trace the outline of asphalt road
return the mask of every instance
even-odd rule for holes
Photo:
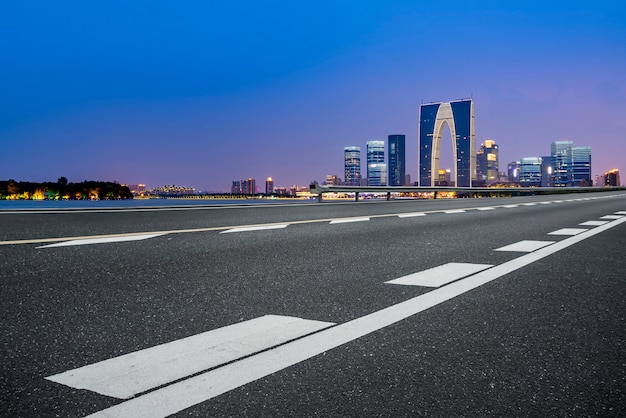
[[[571,194],[506,199],[456,199],[457,200],[195,207],[162,210],[0,211],[1,357],[0,414],[11,418],[40,416],[78,417],[100,412],[99,416],[624,416],[626,413],[626,193]],[[116,358],[146,359],[147,371],[137,378],[125,362],[121,372],[111,372]],[[210,342],[197,343],[190,352],[188,347],[200,334],[212,339],[237,331],[213,350]],[[461,278],[452,270],[430,270],[438,285],[424,286],[423,274],[430,269],[460,266]],[[260,330],[258,321],[277,321],[277,335]],[[81,387],[72,381],[80,372],[94,381]],[[504,247],[522,242],[532,247],[507,251]],[[102,395],[105,379],[115,395]],[[402,277],[416,284],[385,283]],[[163,343],[180,343],[166,354]],[[297,333],[298,326],[314,327]]]

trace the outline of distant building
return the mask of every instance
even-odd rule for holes
[[[454,186],[451,181],[451,169],[439,169],[438,172],[437,180],[435,182],[435,186]]]
[[[552,182],[554,187],[565,187],[573,185],[572,156],[572,141],[556,141],[551,144],[551,154],[553,166],[553,177]]]
[[[515,162],[510,162],[507,166],[507,177],[509,182],[514,183],[518,183],[519,181],[520,162],[518,161],[513,161]]]
[[[326,179],[325,184],[328,185],[341,185],[341,179],[336,175],[330,175],[330,174],[326,176]]]
[[[604,174],[604,185],[607,186],[620,186],[621,184],[620,178],[619,171],[618,169],[614,169],[609,171]]]
[[[265,193],[266,195],[270,195],[274,193],[274,183],[272,178],[270,177],[266,180],[265,185]]]
[[[492,140],[486,140],[480,147],[476,154],[477,180],[481,180],[488,184],[498,181],[499,166],[498,157],[498,145]]]
[[[525,187],[537,187],[541,186],[541,175],[542,157],[528,157],[520,159],[519,172],[519,182],[520,186]]]
[[[231,194],[236,195],[238,195],[242,193],[241,186],[241,181],[237,181],[239,180],[232,182],[231,190]]]
[[[406,175],[405,140],[405,135],[388,135],[388,182],[389,186],[402,186],[406,185]]]
[[[439,169],[441,137],[445,125],[449,126],[455,152],[454,158],[455,164],[455,178],[451,180],[459,187],[471,187],[476,175],[476,157],[474,111],[474,101],[470,99],[449,102],[422,104],[420,108],[419,125],[419,141],[418,177],[420,186],[433,186]]]
[[[387,182],[386,174],[387,172],[387,165],[385,164],[384,153],[384,141],[374,140],[367,142],[367,184],[371,186],[385,186]]]
[[[554,164],[551,156],[545,156],[541,158],[541,187],[552,187],[553,175],[553,168]]]
[[[593,185],[591,170],[591,147],[572,147],[572,170],[573,186],[585,187],[589,187]]]
[[[344,172],[345,184],[348,185],[356,186],[360,185],[361,180],[360,157],[360,147],[350,146],[352,147],[344,147]]]
[[[256,184],[255,179],[251,178],[246,179],[248,180],[242,180],[241,183],[241,194],[248,195],[252,195],[256,194]]]

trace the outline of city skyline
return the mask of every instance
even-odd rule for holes
[[[626,81],[622,74],[626,61],[626,6],[620,2],[540,1],[514,5],[488,1],[474,2],[320,2],[305,4],[277,1],[266,4],[243,1],[221,4],[197,2],[180,5],[167,2],[89,3],[35,1],[24,4],[10,1],[0,5],[0,37],[5,64],[0,69],[4,81],[0,98],[0,144],[4,148],[0,179],[22,181],[52,181],[64,175],[72,182],[95,180],[147,185],[181,184],[202,191],[228,192],[233,179],[273,177],[277,185],[305,185],[314,180],[322,182],[327,174],[341,174],[343,146],[399,134],[406,135],[406,174],[418,180],[417,122],[420,105],[434,100],[449,101],[470,97],[476,102],[476,145],[490,138],[499,144],[501,165],[524,157],[547,155],[546,144],[564,140],[593,147],[593,176],[615,169],[626,169],[626,102]],[[444,129],[440,167],[452,167],[451,139]]]

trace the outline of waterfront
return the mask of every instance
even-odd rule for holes
[[[171,207],[217,205],[235,205],[266,204],[307,203],[317,201],[310,199],[256,199],[252,198],[248,199],[190,199],[160,198],[158,199],[137,199],[115,200],[0,200],[0,211],[23,210],[58,209],[99,209],[122,208],[138,208]]]

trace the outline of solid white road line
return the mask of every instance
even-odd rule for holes
[[[548,235],[560,235],[569,236],[576,235],[580,233],[584,232],[588,229],[576,228],[564,228],[548,233]]]
[[[112,237],[98,238],[66,241],[37,247],[35,248],[46,248],[61,247],[70,246],[85,245],[96,244],[109,243],[120,242],[135,241],[147,239],[157,237],[164,234],[142,234],[140,235],[133,235]]]
[[[330,220],[330,224],[339,224],[357,222],[363,222],[368,221],[371,219],[368,217],[357,217],[353,218],[345,218],[335,219],[331,221]]]
[[[275,224],[271,225],[265,225],[246,227],[228,229],[220,232],[221,234],[239,232],[261,231],[266,230],[270,230],[286,228],[289,224]]]
[[[605,224],[609,222],[610,221],[588,221],[581,223],[578,225],[585,226],[600,226]]]
[[[165,417],[220,395],[231,390],[279,371],[407,318],[528,265],[622,223],[626,222],[625,218],[568,238],[512,260],[485,270],[474,275],[373,313],[291,342],[157,390],[95,413],[91,417],[127,417],[131,418],[152,417]]]
[[[425,213],[417,212],[415,213],[404,213],[396,215],[400,218],[418,217],[422,216],[426,216],[426,214]]]
[[[432,287],[439,287],[443,285],[470,275],[486,269],[494,266],[493,265],[485,264],[457,263],[449,263],[443,265],[385,282],[391,284],[410,285]]]
[[[285,316],[267,315],[261,317],[138,351],[47,377],[46,379],[78,389],[87,389],[108,396],[124,399],[163,385],[278,345],[334,325],[330,323]]]
[[[493,251],[500,251],[523,252],[531,252],[552,244],[555,242],[553,241],[539,241],[526,240],[496,249]]]

